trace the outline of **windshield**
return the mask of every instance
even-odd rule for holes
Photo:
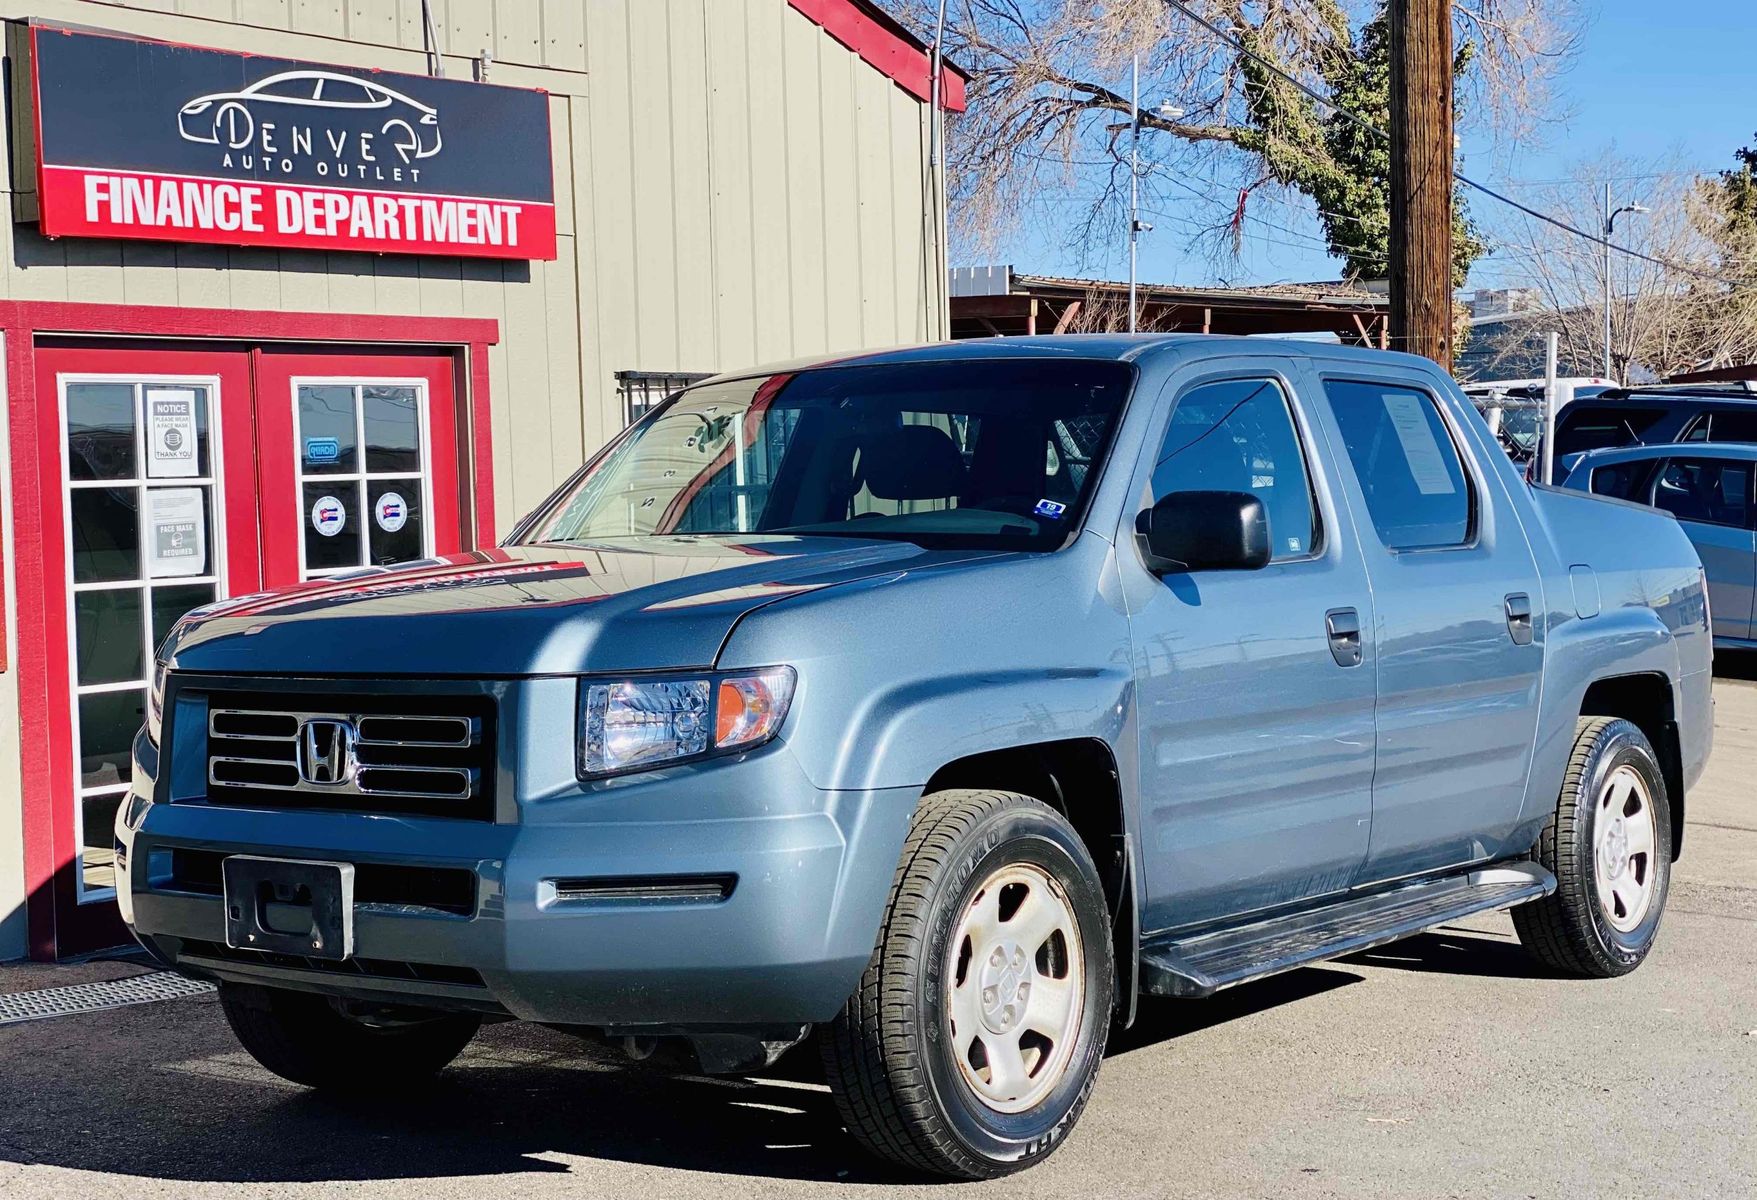
[[[642,422],[586,473],[527,534],[527,542],[569,542],[663,535],[793,534],[898,539],[929,545],[1053,550],[1079,520],[1132,381],[1132,368],[1110,361],[987,360],[827,368],[705,385],[687,390]]]
[[[1500,429],[1501,435],[1523,451],[1531,451],[1536,447],[1541,433],[1541,418],[1537,409],[1528,407],[1504,409]]]

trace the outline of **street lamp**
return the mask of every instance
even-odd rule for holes
[[[1611,247],[1610,240],[1614,232],[1616,218],[1624,213],[1635,214],[1645,214],[1652,211],[1638,202],[1633,202],[1612,210],[1611,185],[1608,180],[1604,187],[1604,223],[1603,227],[1604,245],[1604,330],[1603,373],[1606,378],[1612,378],[1612,322]]]
[[[1141,222],[1139,214],[1139,137],[1141,126],[1139,52],[1132,55],[1131,84],[1131,116],[1129,246],[1129,308],[1128,329],[1131,334],[1138,331],[1137,282],[1138,242],[1140,233],[1150,230],[1151,226]],[[1158,113],[1163,119],[1175,121],[1184,115],[1183,109],[1166,100],[1158,104]]]

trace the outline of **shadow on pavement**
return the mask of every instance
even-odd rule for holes
[[[810,1042],[760,1078],[717,1079],[665,1073],[629,1064],[615,1051],[540,1027],[506,1023],[486,1029],[452,1069],[413,1095],[392,1101],[329,1101],[276,1079],[254,1063],[233,1041],[215,1002],[191,999],[12,1027],[0,1041],[0,1074],[15,1102],[0,1109],[0,1159],[140,1178],[195,1182],[281,1183],[489,1177],[527,1172],[568,1173],[592,1159],[771,1178],[879,1183],[911,1181],[865,1157],[841,1128]],[[1227,991],[1201,1003],[1144,998],[1134,1027],[1111,1037],[1111,1056],[1127,1054],[1361,981],[1360,975],[1331,966],[1305,969]],[[1359,956],[1361,963],[1474,974],[1496,973],[1517,948],[1446,933]]]
[[[1151,1047],[1224,1023],[1363,981],[1360,975],[1326,966],[1301,969],[1225,990],[1205,1000],[1178,1000],[1144,995],[1141,999],[1135,1024],[1129,1029],[1114,1031],[1107,1047],[1107,1058]]]
[[[269,1183],[498,1176],[523,1172],[569,1172],[575,1159],[596,1159],[761,1177],[873,1183],[912,1181],[867,1158],[842,1129],[809,1042],[760,1078],[715,1079],[665,1073],[628,1064],[618,1052],[540,1027],[508,1024],[486,1028],[454,1067],[415,1095],[393,1101],[330,1101],[277,1080],[255,1064],[232,1040],[215,1002],[180,1001],[14,1027],[0,1046],[0,1072],[13,1096],[30,1100],[0,1109],[0,1158],[109,1174],[179,1181]],[[1135,1028],[1112,1038],[1113,1055],[1156,1045],[1244,1015],[1302,999],[1358,979],[1347,972],[1307,970],[1240,988],[1201,1004],[1146,1000]]]
[[[1565,977],[1530,954],[1516,941],[1447,928],[1425,933],[1343,958],[1336,962],[1419,972],[1431,972],[1451,975],[1514,979],[1556,979]]]
[[[1713,674],[1716,679],[1736,681],[1757,681],[1757,652],[1741,650],[1730,650],[1722,648],[1715,651],[1713,663]]]

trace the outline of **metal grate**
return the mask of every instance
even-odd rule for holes
[[[618,395],[623,405],[625,427],[636,422],[649,410],[674,392],[710,377],[709,373],[628,371],[615,372]]]
[[[33,1020],[95,1012],[131,1005],[176,999],[215,991],[211,982],[190,979],[171,972],[156,971],[117,980],[88,983],[0,995],[0,1026]]]

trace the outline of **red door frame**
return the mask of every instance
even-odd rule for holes
[[[488,348],[499,341],[499,322],[490,318],[444,318],[222,310],[52,302],[0,301],[0,333],[4,333],[13,509],[12,574],[16,587],[18,692],[28,945],[32,958],[51,961],[57,953],[55,893],[76,867],[72,858],[59,862],[54,827],[56,806],[70,800],[71,764],[61,762],[49,735],[56,694],[66,690],[67,631],[64,610],[53,610],[64,565],[59,556],[62,497],[60,471],[43,469],[60,458],[58,405],[39,402],[36,338],[49,335],[186,340],[193,351],[206,341],[418,346],[447,350],[454,354],[459,411],[468,413],[468,437],[459,441],[460,476],[471,482],[461,498],[472,510],[461,539],[467,548],[489,548],[495,543]]]

